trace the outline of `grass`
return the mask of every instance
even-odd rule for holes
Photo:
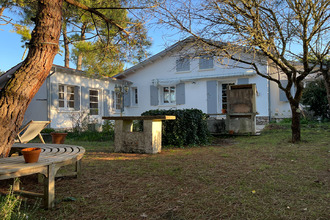
[[[329,191],[330,175],[329,157],[330,153],[330,124],[304,124],[302,130],[302,141],[298,144],[290,144],[290,127],[285,124],[272,124],[258,136],[230,137],[215,137],[210,146],[193,147],[182,149],[165,149],[158,155],[125,154],[113,153],[113,142],[80,142],[69,140],[65,144],[74,144],[83,146],[88,150],[83,160],[83,173],[80,179],[60,179],[56,181],[56,193],[57,205],[55,210],[49,211],[40,209],[35,215],[35,219],[330,219],[329,210],[330,189]],[[22,179],[24,186],[32,188],[30,182],[37,181],[32,178]]]

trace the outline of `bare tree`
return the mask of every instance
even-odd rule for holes
[[[216,55],[223,58],[229,58],[237,62],[250,65],[259,75],[278,84],[279,88],[284,91],[290,104],[292,115],[292,142],[297,142],[301,140],[300,127],[300,114],[299,104],[303,89],[303,80],[309,75],[320,71],[324,68],[329,68],[319,62],[311,63],[307,61],[311,55],[317,55],[320,61],[329,53],[330,4],[329,0],[207,0],[199,1],[169,0],[157,10],[160,23],[170,26],[195,37],[201,44],[213,49]],[[288,81],[287,85],[282,84],[278,74],[270,74],[261,71],[258,67],[260,55],[264,56],[273,68],[278,70]],[[250,59],[240,55],[244,53],[251,53],[256,59]],[[294,61],[301,61],[298,66]],[[290,89],[295,86],[295,90]]]
[[[30,1],[31,4],[37,4],[37,13],[34,19],[35,27],[31,35],[31,40],[29,43],[29,51],[27,56],[20,67],[16,71],[11,79],[7,82],[5,86],[0,92],[0,157],[7,157],[19,129],[22,123],[26,109],[34,96],[36,94],[48,75],[52,66],[53,60],[59,49],[59,40],[61,32],[63,0],[40,0],[38,1]],[[130,30],[136,28],[132,25],[123,27],[115,22],[112,18],[106,17],[101,10],[89,7],[81,3],[74,0],[65,0],[67,3],[93,14],[101,18],[110,26],[116,27],[118,32],[126,37],[128,44],[132,39]],[[3,2],[0,2],[1,7]],[[138,2],[142,5],[141,1]],[[151,1],[145,1],[149,3]]]

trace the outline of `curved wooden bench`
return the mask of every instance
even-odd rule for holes
[[[55,177],[58,170],[62,167],[71,164],[76,164],[75,174],[77,177],[80,172],[81,166],[81,160],[85,152],[85,148],[78,146],[67,145],[51,144],[43,144],[30,143],[26,144],[14,144],[12,148],[15,150],[17,150],[29,147],[40,147],[42,150],[39,159],[37,163],[25,163],[23,156],[3,158],[0,159],[0,180],[14,178],[20,178],[18,177],[39,173],[45,176],[43,181],[44,187],[44,194],[30,192],[21,190],[20,187],[19,181],[14,181],[13,189],[15,193],[18,193],[23,196],[30,197],[40,197],[44,199],[44,206],[47,208],[54,208],[55,192]]]

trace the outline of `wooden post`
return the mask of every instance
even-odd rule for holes
[[[46,209],[50,209],[54,207],[55,195],[55,177],[56,171],[54,163],[47,166],[47,173],[45,178],[44,179],[44,205]]]

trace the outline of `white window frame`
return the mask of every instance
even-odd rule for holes
[[[100,110],[100,94],[99,90],[95,89],[90,89],[89,92],[89,109],[90,115],[98,115],[100,114],[99,108]],[[95,103],[97,104],[97,108],[93,108],[92,109],[91,104],[95,104]],[[91,95],[91,91],[97,92],[97,95]],[[92,97],[97,98],[97,101],[92,101],[91,99]],[[92,110],[96,110],[97,113],[95,114],[94,113]]]
[[[138,93],[138,88],[136,87],[132,87],[131,90],[131,94],[132,98],[131,100],[132,106],[138,106],[139,102]]]
[[[176,104],[176,86],[164,86],[162,87],[161,88],[161,103],[164,105],[171,105]],[[169,96],[168,100],[165,100],[166,93],[168,93],[168,98]],[[170,90],[172,89],[174,90],[172,96],[171,95],[172,91]],[[165,93],[165,89],[167,88],[168,92]],[[174,99],[171,99],[171,97],[174,97]],[[167,101],[169,102],[166,102]]]
[[[199,59],[199,70],[207,70],[214,69],[214,58],[213,56],[205,55],[204,56],[200,56]],[[208,66],[207,68],[202,68],[201,66],[203,65],[201,65],[204,60],[207,60],[205,61],[209,64],[212,64],[212,66]]]
[[[65,110],[75,110],[75,96],[78,94],[75,94],[75,86],[71,85],[59,84],[58,87],[58,96],[59,108]],[[73,95],[73,100],[71,99],[70,101],[68,97],[69,95]],[[73,88],[73,93],[68,91],[70,89],[68,89],[69,87]],[[69,107],[69,103],[73,103],[73,107]],[[60,106],[60,102],[62,101],[63,103],[63,107]],[[63,87],[63,91],[60,91],[60,87]],[[63,94],[63,98],[60,98],[60,94]]]
[[[191,68],[190,65],[191,67],[191,61],[190,63],[191,59],[188,57],[178,57],[176,60],[176,72],[189,72]],[[187,63],[188,68],[186,69],[178,69],[178,67],[182,67],[183,66],[182,63]]]

